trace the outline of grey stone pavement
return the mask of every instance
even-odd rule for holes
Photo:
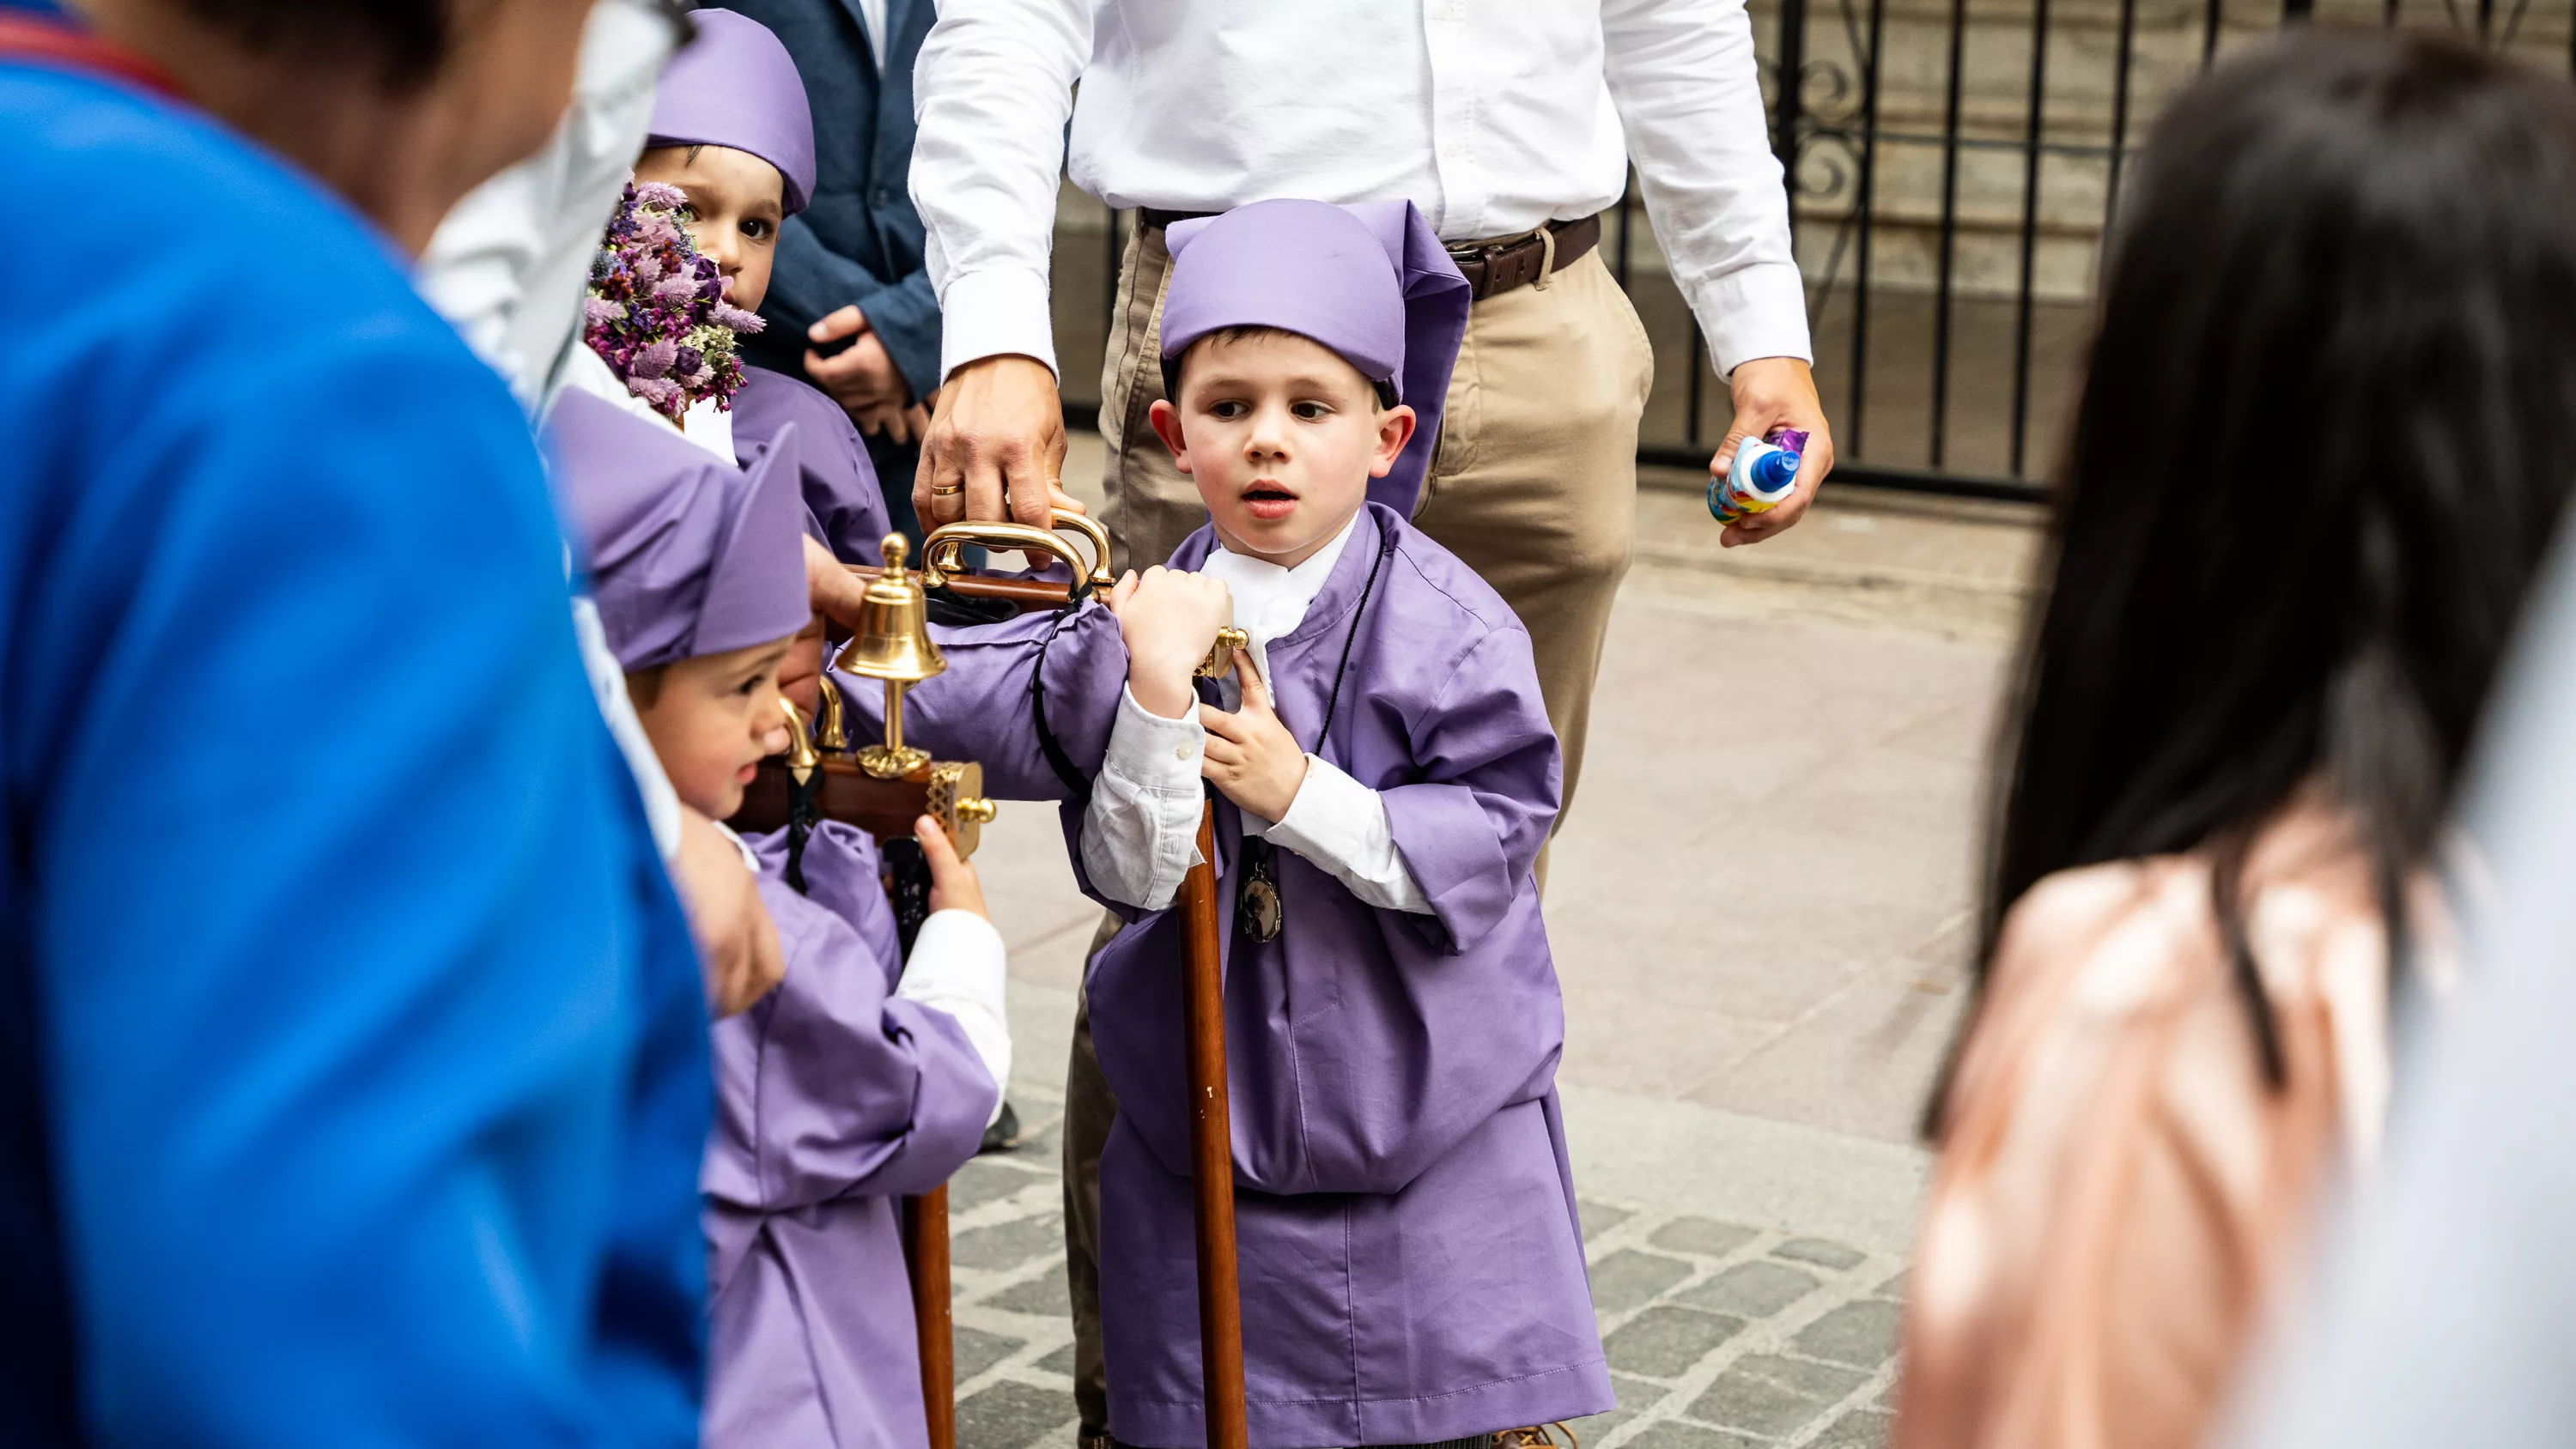
[[[1547,909],[1569,1016],[1562,1088],[1599,1319],[1619,1396],[1617,1411],[1573,1425],[1587,1449],[1877,1446],[1888,1435],[1903,1271],[1927,1163],[1913,1126],[1960,1007],[1978,808],[1995,697],[2037,542],[2030,510],[1842,491],[1787,536],[1758,548],[1722,551],[1688,478],[1661,478],[1640,497],[1639,556],[1615,611],[1581,795],[1555,845]],[[1074,891],[1051,810],[1007,804],[978,857],[1011,955],[1015,1101],[1030,1135],[1020,1148],[970,1163],[952,1186],[961,1443],[965,1449],[1070,1449],[1074,1433],[1057,1153],[1063,1063],[1082,958],[1098,913]],[[1083,437],[1065,476],[1097,478],[1097,440]]]

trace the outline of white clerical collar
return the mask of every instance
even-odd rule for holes
[[[1255,663],[1264,680],[1270,677],[1266,654],[1267,644],[1294,631],[1326,584],[1358,518],[1357,511],[1339,532],[1307,559],[1289,569],[1252,556],[1231,552],[1220,543],[1203,564],[1203,571],[1225,582],[1233,602],[1235,624],[1249,634]]]

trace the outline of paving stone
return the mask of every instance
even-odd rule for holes
[[[1875,1295],[1901,1302],[1906,1298],[1910,1270],[1900,1270],[1874,1290]]]
[[[1578,1200],[1579,1216],[1587,1242],[1595,1239],[1628,1219],[1632,1214],[1625,1210],[1603,1204]]]
[[[1076,1352],[1074,1344],[1067,1344],[1061,1348],[1038,1361],[1035,1367],[1048,1372],[1062,1374],[1069,1378],[1075,1374]]]
[[[1672,1251],[1719,1257],[1731,1254],[1759,1235],[1756,1230],[1699,1217],[1681,1217],[1657,1230],[1650,1238],[1654,1246]]]
[[[1070,1319],[1070,1302],[1065,1269],[1060,1261],[1039,1277],[1016,1285],[985,1301],[985,1305],[1003,1310],[1066,1320]]]
[[[1038,1173],[1010,1164],[1008,1153],[972,1159],[950,1179],[949,1192],[952,1216],[989,1202],[1015,1194],[1040,1183],[1054,1183],[1057,1179],[1053,1173]]]
[[[1799,1351],[1824,1359],[1865,1368],[1874,1368],[1895,1353],[1901,1310],[1895,1304],[1882,1300],[1861,1300],[1843,1304],[1825,1314],[1796,1336],[1795,1343]]]
[[[1785,1242],[1772,1249],[1772,1255],[1815,1264],[1838,1271],[1846,1270],[1864,1261],[1866,1255],[1848,1247],[1820,1239],[1800,1238]]]
[[[1731,1432],[1668,1420],[1648,1427],[1628,1442],[1628,1449],[1759,1449],[1759,1442]]]
[[[1593,1300],[1597,1311],[1620,1312],[1646,1304],[1685,1279],[1691,1271],[1690,1266],[1680,1260],[1623,1248],[1590,1266],[1590,1280]]]
[[[991,1225],[954,1236],[952,1243],[952,1259],[958,1265],[985,1270],[1005,1270],[1042,1256],[1062,1255],[1063,1229],[1061,1214],[1045,1213]]]
[[[1657,1378],[1676,1378],[1744,1327],[1741,1319],[1663,1304],[1646,1310],[1614,1331],[1605,1342],[1609,1362],[1615,1370]]]
[[[956,1381],[962,1383],[998,1363],[1022,1346],[1024,1340],[984,1332],[965,1325],[952,1325]]]
[[[1809,1449],[1884,1449],[1892,1440],[1893,1415],[1862,1408],[1846,1414],[1816,1439],[1809,1441]]]
[[[1006,1380],[993,1385],[960,1402],[957,1409],[959,1449],[1024,1449],[1078,1417],[1071,1392],[1050,1391]]]
[[[1901,1378],[1889,1383],[1875,1401],[1879,1406],[1892,1412],[1899,1406],[1901,1383]]]
[[[1860,1385],[1867,1375],[1843,1369],[1774,1355],[1750,1355],[1731,1365],[1686,1411],[1695,1419],[1766,1436],[1782,1436],[1805,1426]]]
[[[1709,1281],[1680,1296],[1680,1301],[1696,1307],[1751,1318],[1766,1318],[1806,1296],[1818,1286],[1818,1280],[1809,1273],[1773,1261],[1757,1260],[1732,1265]]]
[[[1846,1270],[1865,1261],[1866,1254],[1841,1244],[1814,1238],[1794,1238],[1776,1245],[1770,1250],[1771,1256],[1812,1264],[1836,1271]]]
[[[1568,1426],[1583,1446],[1597,1446],[1622,1425],[1653,1406],[1669,1392],[1665,1387],[1640,1378],[1614,1373],[1610,1377],[1618,1406],[1610,1412],[1566,1421]]]

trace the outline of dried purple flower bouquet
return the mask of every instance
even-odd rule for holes
[[[677,424],[693,403],[714,396],[725,409],[744,379],[734,348],[737,335],[762,331],[763,318],[729,304],[716,261],[698,253],[683,225],[688,204],[685,193],[667,184],[629,182],[593,262],[585,316],[584,339],[636,396]]]

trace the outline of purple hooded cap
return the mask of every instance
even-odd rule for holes
[[[1217,217],[1176,222],[1166,231],[1173,262],[1162,318],[1161,353],[1169,361],[1210,332],[1233,326],[1273,327],[1306,336],[1341,355],[1370,380],[1392,384],[1396,401],[1410,403],[1419,417],[1414,435],[1386,478],[1371,480],[1368,498],[1410,516],[1437,437],[1450,376],[1465,329],[1471,297],[1467,281],[1409,200],[1342,205],[1287,198],[1248,204]]]
[[[669,427],[581,391],[565,391],[546,425],[557,494],[585,560],[609,646],[629,672],[786,638],[804,629],[812,617],[803,559],[804,516],[793,426],[782,428],[747,468],[731,468]]]
[[[660,76],[646,146],[713,145],[744,151],[770,162],[784,177],[784,212],[791,217],[805,210],[816,182],[816,157],[810,108],[804,84],[786,47],[768,28],[748,17],[722,8],[693,11],[698,37],[670,60]]]

